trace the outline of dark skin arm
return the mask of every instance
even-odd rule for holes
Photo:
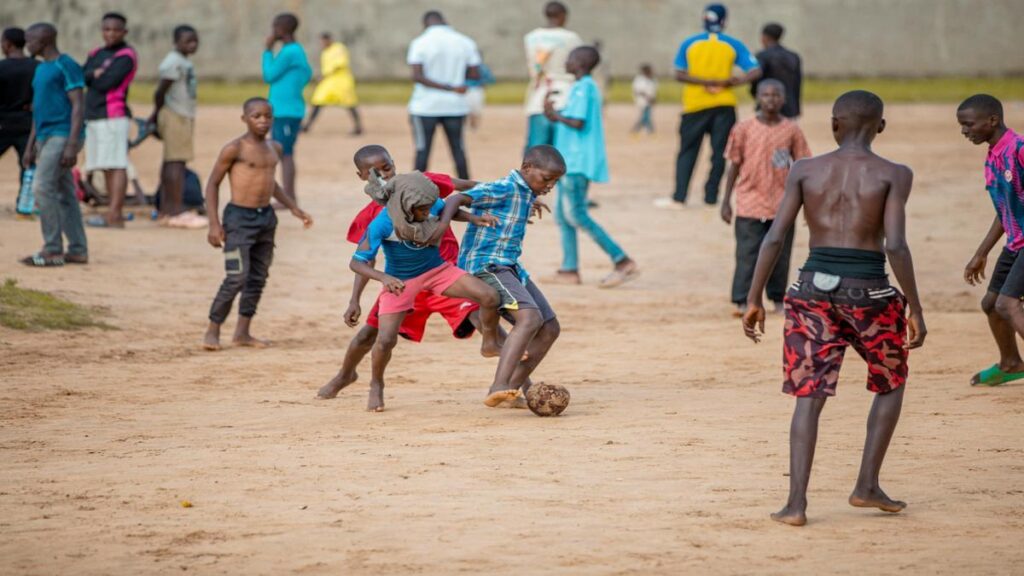
[[[747,297],[748,309],[742,320],[745,335],[757,343],[764,332],[765,313],[763,305],[763,295],[769,276],[774,268],[784,243],[785,236],[794,224],[803,204],[803,195],[801,187],[804,163],[798,161],[792,168],[786,182],[784,195],[774,221],[761,245],[750,290]]]
[[[289,210],[291,214],[303,222],[304,228],[309,229],[313,224],[313,219],[309,214],[300,209],[295,201],[289,196],[285,194],[281,186],[275,180],[275,188],[272,197]],[[277,153],[279,157],[283,157],[283,146],[277,142],[272,142],[272,146]]]
[[[464,94],[467,90],[467,86],[453,86],[432,81],[424,75],[422,64],[415,64],[411,66],[412,68],[412,80],[416,83],[432,88]]]
[[[22,157],[22,167],[27,170],[29,168],[34,164],[36,155],[35,151],[36,131],[35,124],[33,121],[25,151]]]
[[[352,327],[357,326],[361,315],[361,305],[360,303],[361,297],[369,281],[369,277],[356,273],[354,277],[352,293],[348,307],[343,316],[344,321],[347,326]],[[365,264],[373,268],[375,267],[375,260]]]
[[[148,120],[148,124],[155,124],[159,112],[165,103],[166,94],[172,85],[174,81],[169,79],[161,79],[154,93],[154,109]]]
[[[754,82],[761,78],[763,74],[762,68],[755,68],[745,73],[741,76],[731,78],[724,84],[727,86],[736,86]]]
[[[383,272],[378,271],[372,267],[366,262],[353,258],[350,262],[350,269],[358,275],[381,282],[386,290],[391,293],[397,295],[401,294],[405,287],[404,282]],[[365,239],[364,242],[360,245],[360,249],[368,249]]]
[[[73,167],[77,160],[77,153],[80,146],[80,136],[84,120],[83,89],[77,88],[66,93],[72,105],[71,118],[71,129],[61,157],[61,166],[67,168]]]
[[[966,282],[972,285],[979,285],[985,277],[985,269],[988,255],[1004,234],[1004,229],[998,214],[994,220],[988,232],[978,248],[975,254],[965,267],[964,274],[964,278]]]
[[[718,80],[711,80],[697,77],[690,74],[685,70],[676,70],[675,77],[677,81],[688,84],[693,84],[708,87],[716,87],[721,88],[727,85],[726,81]]]
[[[221,248],[225,239],[225,233],[219,219],[219,188],[225,176],[238,157],[240,150],[240,143],[236,140],[225,146],[220,152],[208,179],[205,190],[206,206],[209,221],[208,242],[214,248]]]
[[[451,180],[453,187],[456,191],[463,191],[471,189],[479,184],[477,181],[464,179],[454,178],[454,176]]]
[[[92,75],[86,75],[87,80],[92,77],[90,88],[104,92],[111,90],[118,86],[132,70],[134,64],[130,58],[123,56],[113,59],[112,63],[107,67],[100,67],[96,68]]]
[[[726,186],[721,208],[721,217],[726,224],[731,224],[733,216],[733,210],[731,205],[731,201],[733,190],[740,168],[740,164],[730,162],[726,176]]]
[[[554,103],[550,100],[545,100],[544,106],[545,108],[545,115],[550,121],[555,122],[562,123],[576,130],[582,130],[585,124],[585,121],[581,119],[574,119],[563,116],[554,109]]]
[[[913,349],[923,345],[927,332],[923,316],[923,312],[917,289],[911,253],[906,238],[906,205],[911,189],[913,174],[911,169],[898,165],[886,199],[884,219],[885,250],[894,274],[904,293],[908,306],[908,341],[904,348]]]

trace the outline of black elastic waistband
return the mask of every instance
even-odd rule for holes
[[[886,259],[884,253],[873,251],[848,248],[820,247],[811,248],[808,259],[800,272],[820,272],[853,279],[886,279],[885,265]]]
[[[272,211],[272,207],[268,204],[267,206],[256,208],[241,206],[231,203],[226,204],[226,209],[230,208],[231,209],[235,210],[251,212],[261,214],[268,211]]]
[[[873,278],[868,279],[843,277],[838,285],[838,288],[868,289],[888,287],[890,284],[887,277]],[[813,279],[815,272],[811,271],[801,271],[798,277],[800,281],[813,283]]]

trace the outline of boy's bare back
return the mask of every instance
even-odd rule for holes
[[[268,140],[257,140],[246,134],[228,143],[221,152],[221,157],[226,161],[230,161],[228,172],[231,191],[231,202],[240,206],[254,208],[264,207],[268,205],[277,185],[275,179],[276,167],[282,156],[282,149],[279,143]]]
[[[794,167],[790,176],[799,188],[810,233],[809,247],[827,247],[850,248],[880,252],[884,251],[886,207],[889,201],[905,203],[913,173],[907,166],[894,163],[865,149],[839,149],[830,153],[800,161]]]

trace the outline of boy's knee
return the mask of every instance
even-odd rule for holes
[[[522,309],[516,321],[516,328],[535,333],[540,330],[544,323],[541,315],[539,311],[535,309]]]
[[[496,309],[500,304],[500,299],[496,291],[488,286],[480,292],[478,300],[481,307]]]
[[[378,332],[377,329],[369,325],[366,325],[358,331],[355,337],[356,344],[360,346],[371,346],[376,341]]]
[[[547,339],[553,342],[560,336],[560,324],[556,317],[555,319],[550,320],[543,324],[541,331]]]
[[[390,333],[378,332],[375,343],[375,347],[383,351],[390,351],[397,345],[398,337],[398,333]]]
[[[996,303],[998,296],[998,294],[992,292],[988,292],[981,302],[981,308],[983,312],[987,315],[991,315],[996,312]]]
[[[998,315],[1009,320],[1013,315],[1020,313],[1022,305],[1020,299],[1000,295],[995,302],[995,310]]]

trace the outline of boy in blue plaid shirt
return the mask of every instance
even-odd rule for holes
[[[540,215],[537,197],[547,194],[565,173],[565,161],[553,146],[539,145],[527,150],[520,169],[511,171],[506,178],[488,183],[483,183],[465,192],[449,196],[437,235],[441,234],[462,206],[469,207],[476,216],[488,214],[499,220],[495,227],[468,226],[460,249],[459,267],[483,280],[497,291],[500,298],[499,310],[514,326],[503,346],[494,381],[484,402],[488,407],[495,407],[507,401],[515,401],[518,390],[527,384],[529,376],[545,356],[559,335],[560,328],[554,312],[538,287],[533,283],[519,261],[527,224],[535,210]]]

